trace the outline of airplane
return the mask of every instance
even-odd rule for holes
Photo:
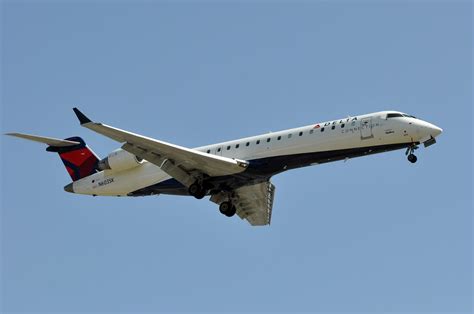
[[[236,215],[255,226],[269,225],[271,221],[275,187],[270,180],[273,176],[288,170],[403,149],[410,163],[418,162],[414,151],[423,143],[426,148],[436,143],[436,137],[443,132],[441,128],[408,114],[396,111],[384,111],[335,120],[194,148],[187,148],[92,121],[77,108],[73,108],[81,126],[121,143],[121,147],[100,160],[79,136],[61,139],[18,133],[6,133],[8,135],[47,144],[46,151],[58,153],[73,181],[63,188],[68,192],[96,196],[144,196],[165,194],[194,196],[198,200],[210,195],[210,201],[219,205],[219,212],[229,217]]]

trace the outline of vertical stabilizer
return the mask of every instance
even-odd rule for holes
[[[95,153],[88,147],[82,138],[78,137],[73,137],[65,139],[68,141],[78,142],[79,144],[68,146],[57,146],[51,145],[46,150],[50,152],[57,152],[66,168],[73,181],[76,181],[97,172],[97,166],[99,159]]]

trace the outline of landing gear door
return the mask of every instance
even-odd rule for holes
[[[370,118],[365,118],[361,119],[360,124],[361,140],[363,140],[370,139],[374,137],[372,127],[372,118],[368,117]]]

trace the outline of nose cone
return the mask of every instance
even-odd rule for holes
[[[73,187],[73,183],[71,183],[69,184],[65,186],[64,185],[64,190],[67,192],[74,193]]]
[[[430,137],[434,137],[432,138],[439,136],[443,131],[443,130],[435,125],[425,121],[419,120],[414,124],[417,128],[417,132],[420,136],[421,138]]]
[[[440,135],[443,131],[442,129],[432,124],[431,123],[429,127],[431,135],[434,137],[436,137]]]

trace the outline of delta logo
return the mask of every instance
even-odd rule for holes
[[[349,123],[350,122],[354,122],[358,120],[358,118],[356,117],[349,117],[346,119],[344,119],[327,122],[323,124],[317,124],[313,127],[313,129],[317,129],[321,128],[321,125],[324,127],[332,125]]]

